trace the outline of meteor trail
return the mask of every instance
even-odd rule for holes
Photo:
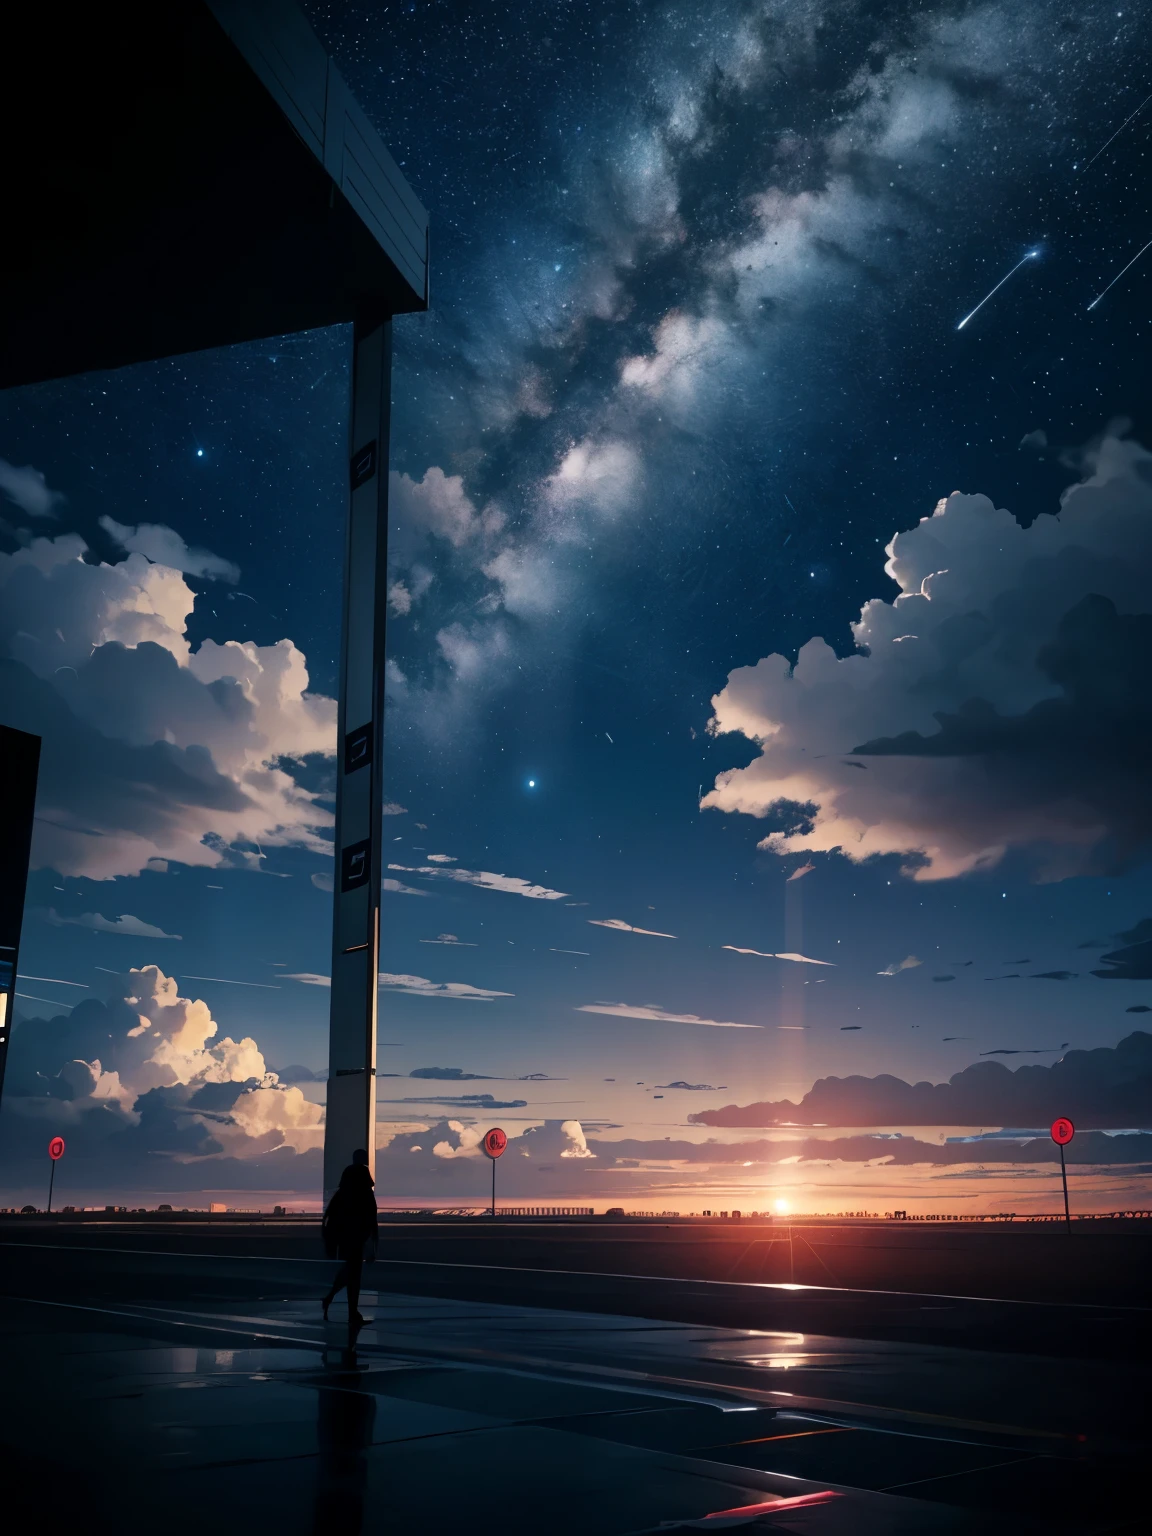
[[[1152,245],[1152,240],[1149,240],[1111,281],[1106,287],[1087,307],[1089,312],[1097,305],[1110,289],[1140,258]]]
[[[993,287],[968,315],[963,318],[956,327],[958,331],[964,328],[969,322],[988,301],[1014,274],[1022,266],[1030,260],[1037,258],[1040,254],[1040,247],[1035,247],[1025,253],[1024,257]]]
[[[1109,146],[1127,126],[1152,99],[1152,95],[1148,95],[1140,104],[1124,121],[1111,136],[1081,169],[1086,170]]]

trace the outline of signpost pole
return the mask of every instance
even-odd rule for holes
[[[47,1206],[47,1214],[51,1214],[54,1185],[55,1166],[58,1160],[63,1156],[66,1144],[63,1138],[57,1135],[52,1137],[48,1145],[51,1169]]]
[[[490,1214],[494,1219],[496,1212],[496,1162],[503,1154],[507,1145],[507,1136],[502,1128],[494,1127],[483,1136],[481,1144],[482,1149],[492,1163],[492,1185]]]
[[[1066,1229],[1070,1235],[1071,1229],[1068,1190],[1064,1148],[1074,1138],[1075,1127],[1069,1118],[1062,1116],[1053,1121],[1050,1131],[1051,1138],[1059,1146]]]
[[[1070,1234],[1071,1229],[1068,1190],[1064,1150],[1064,1145],[1060,1143],[1060,1157],[1066,1229]]]

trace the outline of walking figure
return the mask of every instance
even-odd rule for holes
[[[378,1215],[367,1151],[359,1149],[353,1152],[352,1163],[343,1170],[338,1188],[329,1203],[323,1217],[322,1234],[327,1256],[341,1260],[331,1291],[322,1300],[323,1315],[327,1321],[330,1304],[341,1289],[347,1289],[350,1331],[367,1322],[358,1309],[362,1269],[366,1245],[371,1244],[370,1260],[376,1259],[378,1239]]]

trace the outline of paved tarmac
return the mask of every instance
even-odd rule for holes
[[[1104,1358],[976,1347],[969,1307],[952,1344],[915,1334],[927,1309],[953,1307],[947,1298],[903,1297],[912,1338],[860,1338],[858,1330],[726,1325],[713,1287],[645,1279],[649,1307],[629,1279],[598,1276],[594,1308],[552,1294],[546,1306],[523,1305],[517,1293],[532,1275],[425,1264],[369,1266],[362,1308],[371,1319],[349,1349],[346,1316],[338,1302],[325,1326],[317,1303],[331,1267],[318,1258],[226,1254],[170,1252],[108,1236],[29,1233],[1,1237],[0,1476],[42,1491],[44,1513],[94,1529],[233,1532],[256,1522],[278,1532],[399,1532],[603,1533],[742,1528],[828,1534],[1145,1530],[1135,1511],[1148,1435],[1148,1373],[1141,1359]],[[762,1316],[804,1303],[810,1317],[851,1318],[852,1294],[752,1286]],[[1138,1316],[1114,1310],[1107,1338]],[[627,1307],[609,1311],[612,1294],[629,1297]]]

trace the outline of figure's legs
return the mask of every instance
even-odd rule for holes
[[[354,1323],[359,1320],[358,1304],[360,1291],[363,1260],[362,1251],[358,1252],[346,1261],[346,1280],[350,1323]]]
[[[324,1298],[322,1304],[325,1317],[327,1317],[328,1308],[340,1290],[350,1285],[349,1272],[349,1263],[345,1260],[340,1266],[336,1273],[331,1289]],[[357,1273],[356,1284],[358,1293],[359,1287],[359,1274]]]

